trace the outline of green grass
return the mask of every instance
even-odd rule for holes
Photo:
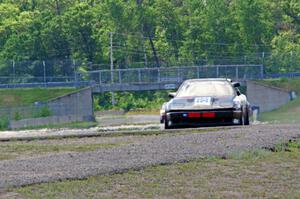
[[[300,78],[280,78],[276,79],[269,79],[261,80],[257,81],[257,82],[271,86],[281,88],[287,90],[296,91],[299,95],[300,93]]]
[[[270,112],[261,113],[260,120],[264,122],[275,123],[300,123],[300,97],[298,97],[298,98],[279,108]],[[282,78],[278,79],[269,79],[257,81],[260,83],[275,87],[276,87],[291,91],[296,91],[297,94],[300,95],[300,78],[290,78],[292,79],[285,78]]]
[[[270,112],[265,112],[260,115],[260,120],[264,122],[277,123],[300,123],[300,97],[298,97],[298,98],[279,108]]]
[[[0,89],[0,107],[17,106],[28,105],[38,101],[45,102],[51,99],[76,91],[76,89],[72,88],[24,88],[22,89]]]
[[[275,152],[260,150],[236,153],[230,156],[226,159],[212,158],[196,160],[186,163],[178,163],[170,165],[158,166],[149,167],[145,169],[137,171],[131,171],[121,174],[91,177],[84,180],[68,180],[60,182],[39,184],[11,190],[27,198],[130,198],[300,198],[300,176],[299,172],[300,164],[300,153],[299,142],[287,144],[285,150],[279,150]]]
[[[35,102],[45,102],[50,100],[79,90],[74,88],[24,88],[22,89],[0,89],[0,108],[14,107],[18,106],[31,105]],[[22,129],[29,129],[52,128],[86,128],[93,127],[98,124],[94,122],[74,122],[72,123],[61,124],[55,125],[46,125],[34,127],[27,127]],[[51,116],[51,111],[45,108],[42,108],[33,113],[33,115],[27,116],[23,116],[16,112],[13,119],[18,120],[23,119],[29,117],[40,117]],[[3,115],[0,119],[0,130],[7,130],[8,124],[7,119]]]
[[[63,152],[67,151],[72,152],[82,152],[93,151],[102,148],[109,148],[130,144],[129,142],[108,143],[94,144],[43,144],[35,143],[35,141],[32,141],[28,143],[24,142],[20,142],[16,142],[0,143],[0,160],[15,159],[13,158],[21,157],[25,155],[31,155],[29,156],[39,155],[52,152]]]

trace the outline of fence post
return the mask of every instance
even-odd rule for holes
[[[74,86],[77,87],[77,75],[75,71],[74,74]]]
[[[15,61],[13,59],[12,63],[13,69],[13,85],[15,82]]]
[[[180,68],[178,66],[177,71],[177,82],[179,82],[180,76]]]
[[[158,84],[160,81],[160,74],[161,76],[160,72],[160,68],[157,68],[157,75],[158,73],[157,80]]]
[[[138,69],[138,78],[140,84],[141,82],[141,69]]]
[[[101,85],[102,81],[101,75],[101,71],[99,71],[99,85]]]
[[[44,75],[44,82],[46,88],[46,66],[45,61],[42,61],[43,65]]]
[[[201,66],[197,66],[196,70],[197,68],[197,77],[199,80],[200,75],[199,74],[199,67]]]
[[[294,66],[295,68],[294,63],[294,55],[293,51],[290,51],[290,57],[291,55],[290,60],[290,67],[293,71]]]
[[[72,62],[73,63],[73,67],[74,79],[76,82],[76,62],[74,58]]]
[[[219,75],[219,66],[216,66],[216,76],[218,79]]]
[[[263,79],[264,77],[264,65],[260,65],[260,78]]]
[[[235,77],[236,75],[236,81],[238,81],[239,77],[239,66],[236,66],[235,69],[236,69],[235,74],[236,72]]]
[[[118,70],[119,82],[121,85],[122,81],[121,72],[122,71]]]

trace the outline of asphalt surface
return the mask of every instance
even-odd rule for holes
[[[172,134],[171,132],[163,135],[143,136],[138,136],[138,142],[113,148],[99,149],[95,151],[85,152],[66,152],[42,155],[35,157],[23,157],[19,159],[0,161],[0,191],[10,187],[17,187],[37,183],[50,182],[67,179],[82,179],[91,176],[124,172],[130,169],[140,169],[148,166],[162,164],[168,164],[176,162],[183,162],[194,159],[210,156],[226,156],[233,152],[258,148],[269,148],[276,144],[285,142],[300,137],[300,125],[254,125],[250,126],[223,130],[216,130],[211,132],[201,133],[188,133],[191,129],[186,129],[184,134]],[[110,139],[112,138],[98,137],[97,139]],[[122,137],[123,141],[126,141],[126,137]],[[128,135],[132,142],[133,137]]]

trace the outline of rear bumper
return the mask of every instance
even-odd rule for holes
[[[194,110],[174,111],[168,112],[164,115],[164,119],[167,119],[169,126],[200,126],[219,125],[234,124],[234,120],[238,120],[241,118],[242,112],[241,110],[229,109],[219,109],[217,110]]]

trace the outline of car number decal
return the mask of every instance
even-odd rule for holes
[[[197,105],[211,105],[211,97],[196,97],[194,101],[194,104]]]

